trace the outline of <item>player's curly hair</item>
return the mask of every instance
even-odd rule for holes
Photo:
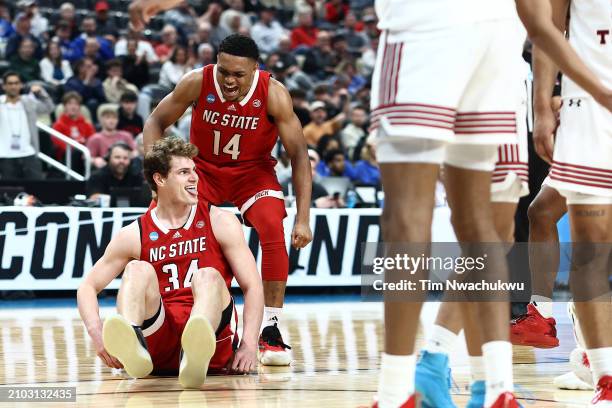
[[[249,58],[258,61],[260,56],[258,47],[253,39],[247,36],[239,34],[231,34],[223,39],[219,46],[218,53],[224,53],[236,56]]]
[[[167,176],[171,167],[171,161],[172,157],[185,157],[191,159],[195,157],[198,153],[198,147],[177,137],[166,137],[157,141],[149,152],[145,154],[143,166],[143,171],[145,179],[153,191],[157,192],[157,186],[153,178],[154,173],[158,173],[164,177]]]

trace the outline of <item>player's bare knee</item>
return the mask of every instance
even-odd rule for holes
[[[137,282],[142,282],[148,284],[157,280],[155,269],[148,263],[143,261],[135,260],[131,260],[126,266],[122,276],[122,280],[128,282],[134,281]]]
[[[424,240],[430,233],[431,220],[426,214],[422,214],[418,212],[406,211],[383,211],[383,215],[381,221],[382,226],[386,233],[393,237],[400,235],[405,237],[409,240]]]
[[[493,226],[486,226],[483,220],[477,217],[468,217],[455,215],[451,215],[451,223],[458,239],[465,242],[476,242],[480,241],[483,234],[492,229]]]
[[[210,267],[205,267],[207,268],[202,268],[195,272],[192,279],[192,288],[196,290],[204,288],[219,287],[217,286],[225,287],[225,283],[221,274],[217,269]]]

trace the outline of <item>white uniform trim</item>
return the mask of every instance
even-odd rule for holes
[[[279,199],[284,200],[284,195],[282,191],[272,190],[262,190],[247,200],[242,206],[239,210],[243,216],[248,209],[258,200],[262,198],[269,197],[273,197]]]

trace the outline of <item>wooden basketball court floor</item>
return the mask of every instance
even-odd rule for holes
[[[81,322],[74,301],[57,305],[50,301],[34,302],[0,302],[1,339],[0,344],[0,383],[4,386],[76,386],[77,403],[36,403],[37,406],[138,407],[191,407],[256,408],[313,407],[320,408],[369,406],[377,386],[377,372],[382,344],[382,304],[359,302],[359,297],[345,297],[336,300],[332,297],[299,299],[286,304],[283,320],[285,341],[293,347],[294,363],[289,367],[260,367],[257,374],[246,376],[210,376],[200,391],[183,390],[175,377],[152,377],[137,380],[129,379],[120,371],[106,368],[96,356],[90,340]],[[593,396],[591,391],[561,391],[553,387],[553,378],[567,371],[569,353],[574,346],[571,324],[565,313],[565,303],[556,303],[555,310],[561,344],[556,349],[540,350],[524,347],[514,347],[514,366],[517,391],[525,407],[583,407]],[[453,372],[453,397],[458,406],[464,406],[468,399],[469,370],[462,342],[451,357]],[[437,304],[426,304],[422,318],[424,330],[432,323]],[[99,310],[103,317],[114,313],[114,307],[109,302]],[[26,406],[34,403],[0,404],[0,406]]]

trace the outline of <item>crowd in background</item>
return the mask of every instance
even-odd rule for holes
[[[340,177],[349,181],[349,186],[379,186],[380,180],[375,149],[368,141],[370,85],[379,33],[372,0],[296,0],[291,2],[270,0],[185,1],[178,7],[156,17],[146,32],[140,33],[129,30],[126,13],[129,0],[77,0],[65,2],[49,0],[21,0],[17,2],[0,0],[0,69],[4,74],[3,92],[7,93],[6,75],[20,82],[24,92],[30,92],[32,83],[43,85],[36,94],[27,95],[39,101],[47,97],[53,100],[55,108],[50,111],[40,111],[37,120],[46,122],[59,132],[86,146],[91,154],[94,173],[90,182],[100,179],[100,174],[115,178],[116,184],[124,185],[128,176],[141,173],[142,151],[138,143],[146,117],[160,100],[173,88],[183,75],[193,69],[215,62],[217,48],[223,38],[234,32],[252,36],[261,52],[260,68],[267,70],[287,87],[293,99],[294,110],[303,127],[313,170],[313,205],[321,207],[353,206],[353,202],[346,203],[345,194],[329,194],[324,183],[330,177]],[[27,154],[40,150],[62,162],[67,158],[66,144],[45,134],[28,134],[26,138],[33,143]],[[278,157],[277,174],[289,197],[292,191],[290,163],[280,144],[273,154]],[[190,114],[189,110],[167,133],[189,139]],[[72,167],[77,173],[83,170],[82,154],[70,148]],[[10,148],[4,142],[0,147],[0,163],[13,159]],[[40,177],[58,177],[57,172],[47,167]],[[0,113],[16,104],[0,99]],[[122,160],[112,160],[115,149]],[[6,135],[16,132],[6,128]],[[31,126],[21,129],[25,134]]]

